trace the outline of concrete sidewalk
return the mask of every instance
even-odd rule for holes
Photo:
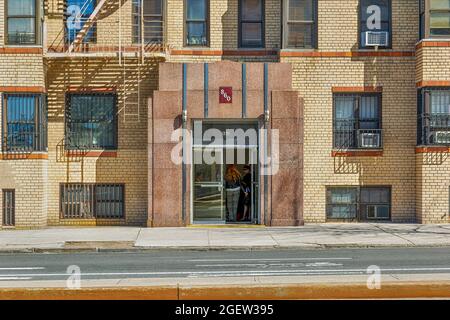
[[[303,227],[191,227],[183,228],[150,228],[128,227],[95,227],[51,228],[36,230],[6,230],[0,231],[0,252],[35,251],[61,251],[80,250],[95,251],[108,250],[183,249],[211,250],[226,249],[303,248],[348,247],[393,247],[416,246],[450,246],[450,224],[440,225],[394,224],[371,224],[367,223],[353,224],[343,224],[328,223],[326,224],[310,224]]]

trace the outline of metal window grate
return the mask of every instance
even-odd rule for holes
[[[3,104],[2,109],[3,117],[2,121],[3,125],[2,132],[3,139],[2,152],[25,153],[36,151],[41,152],[47,151],[47,103],[46,96],[42,95],[28,94],[5,94],[3,97]]]
[[[3,221],[2,225],[5,226],[14,226],[15,224],[15,191],[13,190],[3,190]]]
[[[60,206],[61,218],[66,219],[120,219],[124,218],[124,185],[120,184],[90,184],[84,183],[76,184],[72,183],[70,184],[62,184],[60,188]]]
[[[66,149],[70,150],[117,149],[117,98],[115,94],[104,93],[98,93],[94,94],[67,94],[66,119],[66,130],[65,134],[66,144]]]

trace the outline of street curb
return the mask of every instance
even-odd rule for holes
[[[366,249],[389,248],[449,248],[450,244],[440,244],[418,245],[409,244],[407,245],[389,245],[369,244],[365,245],[357,244],[334,244],[330,245],[326,244],[315,245],[290,246],[202,246],[162,246],[142,247],[138,246],[127,248],[84,247],[58,248],[21,248],[17,249],[11,248],[0,248],[0,254],[31,253],[61,253],[59,254],[68,253],[117,253],[136,252],[169,251],[260,251],[277,249],[278,250],[307,250],[330,249]]]
[[[450,298],[450,282],[413,283],[383,283],[381,289],[369,290],[365,284],[300,284],[278,285],[245,285],[213,286],[171,285],[143,287],[107,288],[90,288],[75,290],[60,288],[1,289],[0,290],[0,300],[35,300],[39,299],[56,300],[80,300],[84,299],[93,300],[211,300],[274,300],[297,299],[373,299],[428,298]]]

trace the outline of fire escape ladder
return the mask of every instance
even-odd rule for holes
[[[81,29],[77,34],[74,40],[70,45],[67,52],[71,53],[82,43],[85,37],[97,19],[97,16],[104,5],[107,1],[108,0],[100,0],[93,11],[89,17],[83,25]],[[88,4],[93,0],[88,0],[85,4],[81,10],[81,15],[86,12],[87,8],[89,7]]]
[[[122,113],[124,124],[128,121],[133,121],[140,122],[141,87],[142,77],[142,70],[145,64],[144,29],[143,0],[141,0],[140,23],[140,41],[139,45],[131,50],[131,52],[127,52],[122,44],[122,23],[120,23],[119,32],[119,64],[122,69],[122,106],[119,110],[119,113]],[[121,6],[121,17],[123,6]]]

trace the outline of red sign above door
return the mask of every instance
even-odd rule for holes
[[[232,102],[232,87],[220,87],[219,90],[219,103],[222,104],[231,104]]]

